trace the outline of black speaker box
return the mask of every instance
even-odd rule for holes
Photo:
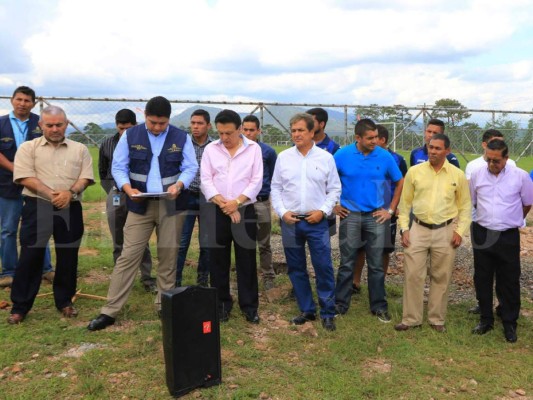
[[[216,288],[206,288],[195,286],[175,288],[162,294],[161,302],[162,308],[161,312],[164,356],[165,360],[167,386],[171,395],[179,397],[199,387],[207,387],[221,383],[221,367],[220,334],[218,312],[218,298]]]

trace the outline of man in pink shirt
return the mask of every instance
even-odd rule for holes
[[[258,290],[256,250],[257,220],[253,204],[262,186],[263,166],[261,149],[256,143],[245,138],[241,133],[241,118],[234,110],[223,110],[215,117],[215,123],[220,139],[211,143],[205,148],[201,163],[201,190],[208,202],[205,212],[206,225],[208,229],[209,255],[211,262],[211,286],[218,288],[220,322],[228,321],[233,304],[230,287],[231,244],[234,244],[239,306],[248,322],[259,323],[258,309]]]
[[[520,253],[520,228],[533,203],[533,184],[524,170],[508,164],[508,147],[503,140],[493,140],[486,145],[485,158],[487,165],[474,171],[469,180],[472,202],[476,210],[476,220],[472,225],[472,241],[474,257],[474,281],[480,309],[480,322],[471,332],[482,336],[494,328],[493,303],[493,283],[496,282],[496,291],[499,302],[499,313],[502,323],[506,340],[512,343],[517,341],[517,322],[520,312],[520,276],[521,272]]]

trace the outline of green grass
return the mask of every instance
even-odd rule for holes
[[[369,312],[366,288],[354,298],[348,314],[337,319],[337,332],[327,333],[315,321],[313,334],[303,333],[285,322],[299,313],[296,304],[285,296],[290,287],[287,275],[279,275],[276,279],[282,297],[269,303],[262,292],[259,312],[263,321],[258,325],[247,324],[236,306],[229,322],[221,326],[222,367],[223,385],[201,390],[202,399],[386,399],[503,398],[511,390],[524,389],[529,397],[533,392],[533,377],[531,373],[533,333],[533,303],[529,297],[522,297],[523,314],[519,322],[519,340],[515,345],[504,342],[501,324],[497,323],[494,331],[482,337],[471,335],[470,330],[477,322],[477,317],[466,313],[472,302],[450,304],[446,334],[435,333],[427,324],[422,329],[400,333],[393,330],[393,324],[401,320],[401,286],[388,286],[392,324],[381,324]],[[81,313],[76,320],[61,319],[50,296],[38,298],[26,321],[18,326],[8,326],[5,320],[9,311],[0,311],[0,340],[2,344],[0,355],[0,380],[2,384],[2,399],[170,399],[166,388],[160,323],[153,309],[153,296],[145,292],[137,279],[129,300],[115,326],[100,332],[86,331],[87,322],[99,313],[102,301],[80,298],[75,303]],[[86,232],[81,250],[78,287],[82,292],[105,296],[112,267],[111,244],[101,204],[85,204]],[[187,264],[184,271],[184,283],[194,284],[196,270]],[[75,349],[89,345],[96,346],[77,358],[67,356]],[[188,259],[191,265],[198,257],[195,235]],[[0,291],[0,300],[9,301],[9,291]],[[44,283],[40,293],[48,293],[52,287]],[[186,399],[196,398],[191,394]]]

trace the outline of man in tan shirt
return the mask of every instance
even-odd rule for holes
[[[41,268],[48,240],[53,234],[57,259],[56,266],[56,274],[53,284],[54,300],[57,308],[65,318],[74,317],[78,314],[71,301],[76,291],[76,284],[78,260],[78,251],[83,231],[82,208],[79,199],[80,194],[89,185],[94,183],[92,159],[86,146],[65,138],[65,133],[68,123],[65,112],[58,106],[49,106],[42,110],[39,125],[43,132],[42,137],[23,143],[18,149],[14,163],[14,182],[23,185],[24,207],[23,205],[20,235],[21,254],[16,268],[11,295],[13,306],[8,321],[9,325],[22,322],[32,307],[40,286],[41,278]]]

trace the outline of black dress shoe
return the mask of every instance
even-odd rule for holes
[[[113,318],[109,316],[104,314],[100,314],[99,316],[91,321],[87,327],[87,329],[91,331],[95,331],[104,329],[109,326],[113,325],[115,322],[115,318]]]
[[[488,323],[479,323],[476,327],[472,329],[472,333],[474,334],[483,335],[492,330],[493,330],[493,325]]]
[[[336,326],[333,317],[322,318],[322,325],[325,330],[330,331],[334,331],[336,330]]]
[[[259,324],[260,320],[259,315],[258,317],[257,311],[256,311],[249,313],[245,313],[245,315],[246,321],[255,324]]]
[[[510,343],[514,343],[517,341],[517,337],[516,328],[512,326],[504,326],[504,333],[506,341]]]
[[[295,325],[302,325],[309,321],[315,321],[317,316],[313,313],[303,313],[298,316],[291,319],[291,323]]]

